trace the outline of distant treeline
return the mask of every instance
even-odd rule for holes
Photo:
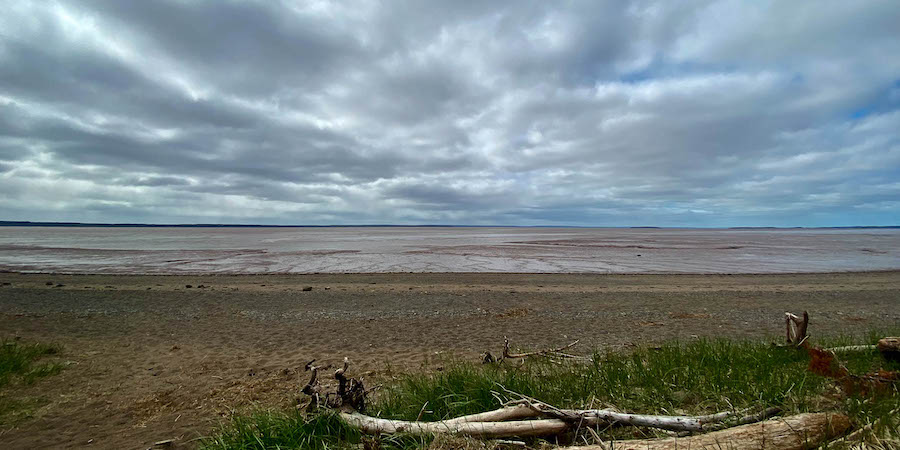
[[[0,221],[0,227],[4,226],[63,227],[91,227],[114,228],[412,228],[431,227],[435,228],[444,227],[467,228],[586,228],[575,226],[526,226],[504,225],[458,225],[436,224],[406,225],[378,224],[352,225],[275,225],[253,224],[154,224],[132,223],[92,223],[70,222],[43,222],[21,221]],[[636,228],[659,228],[657,227],[632,227]]]
[[[69,222],[42,222],[20,221],[0,221],[0,226],[24,226],[47,227],[77,227],[130,228],[241,228],[320,228],[343,227],[455,227],[455,225],[383,225],[379,224],[365,225],[273,225],[251,224],[153,224],[131,223],[91,223]]]
[[[646,226],[618,227],[602,227],[547,225],[542,226],[500,225],[456,225],[438,224],[404,225],[371,224],[363,225],[273,225],[251,224],[154,224],[132,223],[92,223],[70,222],[43,222],[21,221],[0,221],[0,226],[39,227],[81,227],[126,228],[370,228],[374,227],[391,228],[445,227],[466,228],[607,228],[630,229],[679,229],[704,228],[702,227],[668,227]],[[802,229],[899,229],[900,225],[896,226],[849,226],[827,227],[731,227],[723,229],[738,230],[779,230]]]

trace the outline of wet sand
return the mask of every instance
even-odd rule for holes
[[[709,336],[764,338],[780,335],[783,311],[808,309],[812,314],[811,333],[818,336],[900,326],[900,271],[859,273],[752,275],[459,274],[349,274],[229,276],[177,276],[56,275],[0,273],[0,336],[63,344],[63,359],[72,363],[64,372],[29,387],[17,387],[7,395],[45,399],[35,417],[12,428],[0,426],[0,441],[4,448],[54,448],[90,446],[94,448],[145,448],[158,440],[177,439],[180,444],[207,433],[233,409],[241,410],[256,405],[287,408],[296,403],[304,378],[301,367],[312,358],[333,362],[350,356],[354,372],[378,381],[404,370],[435,370],[449,358],[477,359],[482,350],[500,351],[504,335],[520,348],[538,348],[583,339],[580,348],[629,346],[638,343]]]
[[[0,270],[66,273],[168,274],[375,273],[421,272],[502,273],[779,273],[900,270],[900,229],[669,229],[417,227],[293,228],[192,228],[0,227]]]

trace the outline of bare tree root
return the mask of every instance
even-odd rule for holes
[[[803,311],[802,318],[789,312],[785,312],[786,336],[786,343],[791,346],[800,347],[804,345],[809,337],[807,333],[809,318],[808,311]]]
[[[311,372],[311,377],[309,381],[300,391],[304,394],[310,396],[311,400],[309,406],[311,410],[320,407],[321,403],[320,389],[318,382],[318,367],[312,364],[317,360],[313,359],[305,365],[305,370]]]
[[[344,358],[343,366],[334,372],[334,377],[338,382],[337,392],[328,392],[323,397],[318,380],[318,371],[331,366],[322,367],[314,366],[315,359],[306,364],[306,370],[311,372],[311,379],[300,391],[311,397],[310,409],[325,407],[333,409],[361,411],[365,411],[366,390],[361,380],[354,378],[347,378],[345,374],[349,367],[349,358]]]
[[[482,354],[482,364],[497,363],[501,363],[507,359],[522,359],[538,357],[547,358],[553,360],[570,360],[586,362],[592,362],[593,358],[586,356],[575,355],[563,352],[579,344],[580,340],[576,340],[568,344],[561,347],[541,350],[529,352],[515,353],[511,351],[509,339],[504,337],[504,347],[500,357],[495,357],[491,352],[487,351]]]
[[[515,358],[524,358],[538,356],[548,356],[559,355],[563,357],[572,357],[575,355],[569,355],[562,352],[578,344],[581,340],[576,340],[564,346],[553,349],[548,349],[537,351],[521,353],[511,353],[510,348],[509,339],[505,338],[504,343],[503,357],[512,359]]]
[[[605,444],[586,446],[568,447],[567,450],[651,450],[702,449],[757,450],[763,449],[782,450],[798,450],[815,448],[844,434],[850,427],[849,418],[841,414],[807,413],[727,429],[710,433],[687,437],[658,439],[613,441]]]

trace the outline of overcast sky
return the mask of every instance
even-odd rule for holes
[[[757,1],[713,2],[399,1],[365,2],[92,1],[0,0],[0,220],[183,223],[341,224],[439,224],[733,226],[899,225],[900,211],[900,1]]]

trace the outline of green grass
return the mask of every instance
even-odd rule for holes
[[[32,411],[42,404],[42,400],[35,398],[20,398],[10,396],[7,391],[17,384],[29,385],[41,378],[57,374],[63,369],[64,365],[57,362],[41,362],[41,359],[59,354],[61,350],[60,346],[35,343],[24,343],[17,340],[0,340],[0,425],[16,422],[30,416]]]
[[[1,340],[0,345],[0,389],[17,380],[30,384],[40,378],[59,373],[63,368],[62,364],[52,362],[35,364],[40,358],[52,355],[57,355],[61,350],[60,346],[35,343],[23,343],[17,340]]]
[[[237,416],[215,436],[204,443],[204,448],[238,449],[289,448],[320,449],[334,448],[348,442],[358,442],[361,437],[358,432],[347,426],[335,415],[326,413],[314,415],[308,417],[300,412],[259,411],[245,416]]]
[[[888,416],[890,411],[900,407],[900,397],[895,390],[877,397],[839,396],[831,381],[807,372],[807,353],[759,342],[716,340],[697,340],[685,343],[669,343],[657,348],[644,348],[626,352],[603,352],[595,354],[592,364],[559,364],[537,360],[522,364],[485,365],[445,360],[442,371],[405,374],[388,383],[371,402],[368,413],[382,417],[415,420],[424,409],[421,420],[438,420],[498,408],[505,397],[500,386],[563,408],[598,408],[614,406],[628,412],[655,414],[699,414],[748,407],[780,407],[788,414],[810,411],[841,410],[861,424],[882,418],[883,425],[874,431],[884,437],[897,428],[897,420]],[[363,439],[333,416],[269,411],[235,418],[202,446],[207,449],[324,448],[348,447]],[[840,359],[853,373],[865,373],[875,369],[900,370],[900,364],[883,361],[877,351],[841,354]],[[428,445],[429,439],[401,437],[381,442],[382,447],[419,447]],[[819,344],[826,346],[876,342],[878,337],[874,334],[867,339],[833,339]],[[634,429],[604,430],[606,436],[633,437]]]

